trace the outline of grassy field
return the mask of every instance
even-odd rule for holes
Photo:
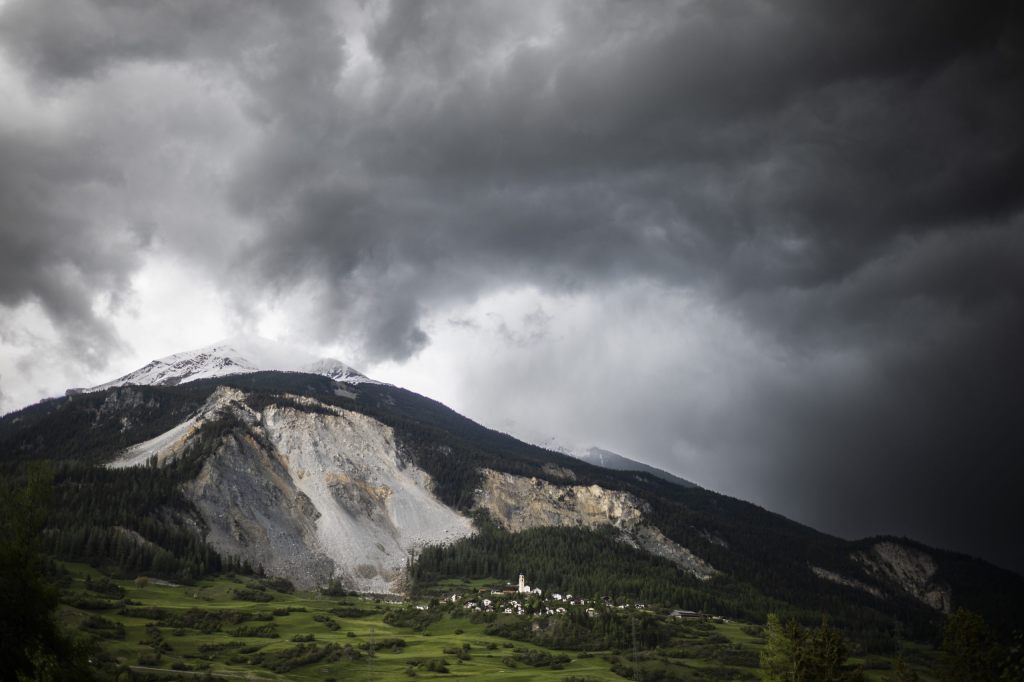
[[[109,661],[107,669],[126,666],[166,678],[201,679],[206,676],[272,680],[402,680],[406,679],[535,680],[623,680],[612,668],[631,664],[634,651],[558,651],[486,634],[487,623],[473,623],[461,609],[426,611],[428,624],[403,628],[385,623],[388,613],[409,605],[357,597],[330,597],[316,594],[280,592],[252,578],[220,577],[185,586],[155,581],[111,581],[89,567],[69,563],[70,578],[65,581],[61,618],[70,628],[95,639]],[[734,622],[679,628],[681,635],[670,647],[636,654],[644,679],[719,680],[760,680],[755,658],[762,642],[751,628]],[[866,678],[874,682],[890,679],[887,671],[869,670]],[[438,593],[471,586],[441,585]]]

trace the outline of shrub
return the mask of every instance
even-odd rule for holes
[[[124,589],[114,583],[108,578],[104,577],[99,580],[94,581],[87,575],[85,581],[85,588],[97,594],[116,599],[122,598],[125,593]]]
[[[373,614],[373,611],[366,610],[355,607],[343,606],[331,608],[329,611],[333,615],[344,618],[362,618]]]
[[[406,641],[400,638],[385,638],[377,640],[372,644],[372,648],[377,651],[386,649],[390,649],[395,652],[396,652],[406,646]],[[363,642],[359,644],[359,648],[365,650],[369,650],[371,646],[371,642]]]
[[[445,674],[450,672],[448,666],[448,662],[442,658],[440,659],[431,659],[424,666],[427,671],[432,672]]]
[[[125,639],[125,629],[122,624],[97,615],[89,615],[79,626],[79,628],[105,639],[116,639],[121,640]]]
[[[273,596],[265,593],[264,591],[242,588],[240,589],[233,589],[232,593],[235,599],[239,600],[257,602],[268,602],[273,600]]]
[[[266,625],[242,625],[230,631],[231,635],[237,637],[249,637],[272,638],[279,638],[275,625],[271,624]]]
[[[421,630],[430,624],[436,622],[443,616],[439,609],[427,610],[419,610],[411,607],[409,608],[390,610],[383,618],[384,623],[396,627],[406,627]]]
[[[321,647],[315,644],[298,644],[297,646],[286,649],[259,653],[252,657],[253,663],[265,667],[274,672],[281,673],[289,672],[299,667],[320,662],[331,662],[339,660],[343,654],[342,648],[335,644],[328,644]]]
[[[279,577],[275,577],[271,578],[267,578],[260,581],[259,585],[264,588],[273,590],[284,593],[293,593],[295,588],[292,582],[285,578]]]

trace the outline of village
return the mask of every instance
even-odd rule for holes
[[[548,616],[566,614],[570,607],[578,607],[591,617],[596,617],[603,610],[649,610],[643,602],[620,602],[609,596],[604,596],[599,599],[588,599],[568,593],[551,592],[546,597],[542,588],[529,586],[524,575],[520,573],[517,584],[508,583],[504,586],[479,588],[476,593],[465,594],[453,593],[443,600],[455,605],[461,604],[463,609],[475,612],[527,616]],[[676,609],[665,614],[670,618],[686,620],[708,620],[719,623],[729,623],[727,619],[690,610]],[[429,605],[416,605],[417,610],[428,610]]]

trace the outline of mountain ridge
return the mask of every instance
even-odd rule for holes
[[[488,511],[505,522],[506,532],[543,532],[585,519],[638,517],[639,540],[663,542],[665,561],[687,558],[693,566],[713,566],[713,576],[700,581],[677,564],[678,584],[662,597],[685,607],[696,594],[714,611],[758,621],[768,609],[795,609],[794,613],[828,613],[838,623],[856,623],[865,633],[883,633],[898,616],[916,636],[926,636],[944,610],[965,606],[986,613],[995,623],[1020,622],[1024,579],[982,561],[899,539],[879,538],[851,542],[831,536],[744,501],[635,470],[618,471],[533,445],[485,427],[426,397],[390,384],[338,382],[327,375],[276,371],[250,371],[198,378],[176,384],[125,385],[48,400],[0,418],[0,454],[7,468],[32,459],[52,459],[62,466],[61,524],[46,538],[52,548],[79,557],[97,543],[78,545],[76,537],[126,527],[156,547],[188,546],[191,552],[222,552],[228,559],[197,559],[178,568],[164,559],[164,574],[240,560],[288,577],[297,564],[276,562],[308,551],[311,584],[337,575],[354,588],[378,590],[397,583],[395,552],[407,551],[389,501],[401,504],[404,492],[372,473],[381,466],[418,472],[425,491],[462,518]],[[375,554],[356,564],[319,564],[325,523],[336,513],[369,518],[383,536],[396,538],[389,559]],[[337,419],[372,424],[369,432],[395,445],[376,449],[385,458],[367,468],[355,463],[372,441],[326,425]],[[519,511],[505,502],[487,503],[481,492],[495,476],[511,476],[508,488],[526,491],[513,502],[528,505]],[[237,391],[234,410],[210,416],[199,429],[187,427],[216,391]],[[121,486],[155,477],[163,481],[164,501],[130,497],[114,505]],[[112,471],[104,466],[144,442],[153,448],[134,461],[141,465]],[[269,489],[265,511],[286,510],[287,518],[272,522],[251,501]],[[621,512],[592,506],[598,500],[637,500],[635,508]],[[262,551],[276,531],[300,543]],[[462,537],[451,549],[471,557],[476,535]],[[282,414],[303,428],[281,430]],[[462,566],[454,555],[435,565]],[[257,472],[244,482],[236,475],[248,469]],[[114,492],[100,493],[100,482]],[[252,491],[232,498],[233,490]]]
[[[664,470],[624,456],[609,450],[597,447],[591,447],[581,452],[568,451],[569,454],[583,461],[606,468],[622,471],[640,471],[651,474],[670,482],[687,487],[697,487],[697,484]]]
[[[124,385],[176,385],[202,379],[265,371],[287,371],[325,375],[339,382],[352,384],[377,382],[335,358],[318,358],[302,350],[256,336],[235,336],[198,348],[164,356],[111,381],[91,387],[68,389],[67,394],[93,392]]]

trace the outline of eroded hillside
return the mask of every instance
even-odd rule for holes
[[[207,529],[206,541],[219,553],[240,558],[304,587],[315,587],[336,578],[360,592],[400,592],[409,555],[426,545],[450,542],[473,532],[470,520],[437,500],[429,474],[401,455],[393,430],[372,417],[295,395],[254,408],[242,390],[220,386],[197,413],[161,435],[126,449],[107,466],[118,468],[154,463],[161,467],[183,455],[205,425],[228,419],[238,426],[227,433],[204,461],[198,475],[183,486],[187,498],[196,506]],[[598,486],[562,485],[486,469],[475,506],[486,510],[512,532],[541,526],[616,527],[622,541],[668,559],[703,580],[716,573],[710,565],[645,522],[650,505],[631,494]]]
[[[197,478],[184,486],[187,497],[197,506],[208,529],[207,541],[221,554],[244,558],[303,587],[314,587],[337,577],[358,591],[383,593],[399,591],[409,552],[425,545],[449,541],[472,533],[471,521],[435,499],[428,475],[399,456],[392,429],[369,417],[306,399],[291,399],[292,404],[270,404],[257,411],[248,405],[243,391],[219,387],[198,415],[167,433],[125,451],[111,466],[140,465],[154,456],[162,465],[182,452],[198,425],[229,416],[243,427],[230,432],[204,462]]]
[[[476,497],[477,506],[486,510],[507,530],[517,531],[544,526],[561,526],[594,528],[605,525],[611,525],[620,531],[620,540],[670,560],[699,578],[708,579],[717,571],[693,552],[668,539],[661,531],[645,522],[645,517],[650,511],[649,504],[629,493],[606,489],[597,485],[557,485],[538,478],[527,478],[486,469],[483,472],[483,483]]]

